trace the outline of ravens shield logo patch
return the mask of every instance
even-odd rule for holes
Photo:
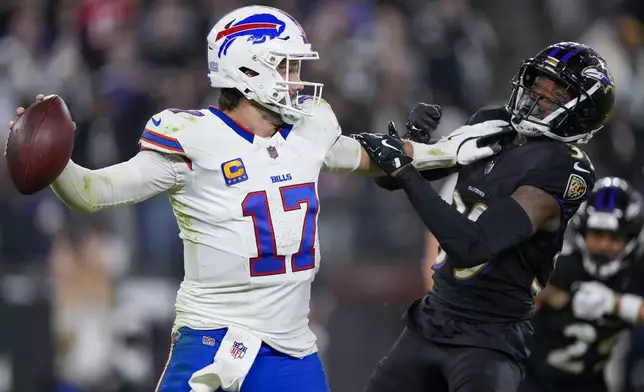
[[[567,200],[576,200],[582,197],[586,194],[587,188],[586,181],[580,176],[576,174],[571,174],[568,181],[565,193],[563,198]]]

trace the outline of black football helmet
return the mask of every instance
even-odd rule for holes
[[[640,258],[644,252],[644,202],[640,193],[633,188],[626,180],[616,177],[605,177],[598,180],[588,199],[580,208],[578,212],[571,221],[571,228],[575,233],[574,238],[575,244],[583,256],[584,268],[593,276],[600,279],[607,279]],[[591,230],[607,232],[626,238],[626,246],[619,256],[615,258],[602,254],[593,254],[588,251],[585,245],[585,236]]]
[[[593,134],[602,128],[613,108],[615,92],[614,80],[604,59],[590,47],[574,42],[562,42],[547,47],[534,57],[523,62],[512,80],[513,89],[507,108],[512,116],[512,123],[517,132],[530,136],[538,136],[543,135],[564,142],[587,142]],[[543,76],[555,82],[569,94],[571,98],[568,102],[563,102],[561,98],[556,101],[544,96],[532,87],[537,76]],[[540,110],[537,104],[542,99],[549,100],[554,109],[542,119],[538,117]]]

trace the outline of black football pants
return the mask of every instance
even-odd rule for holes
[[[413,329],[405,328],[390,352],[379,362],[366,388],[366,392],[516,392],[523,376],[521,367],[509,356],[501,352],[484,348],[438,345],[418,335]]]

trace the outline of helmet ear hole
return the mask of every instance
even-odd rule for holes
[[[251,78],[256,76],[260,74],[259,73],[247,67],[246,67],[243,66],[238,68],[240,72]]]

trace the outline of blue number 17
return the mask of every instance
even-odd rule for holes
[[[252,218],[257,246],[257,257],[250,258],[250,276],[266,276],[286,273],[285,255],[278,255],[273,224],[266,191],[251,192],[246,196],[242,204],[243,215]],[[283,208],[286,212],[301,209],[304,204],[305,211],[300,246],[298,252],[291,256],[291,266],[293,272],[311,269],[315,267],[315,247],[316,218],[319,208],[314,182],[282,187],[280,189]]]

